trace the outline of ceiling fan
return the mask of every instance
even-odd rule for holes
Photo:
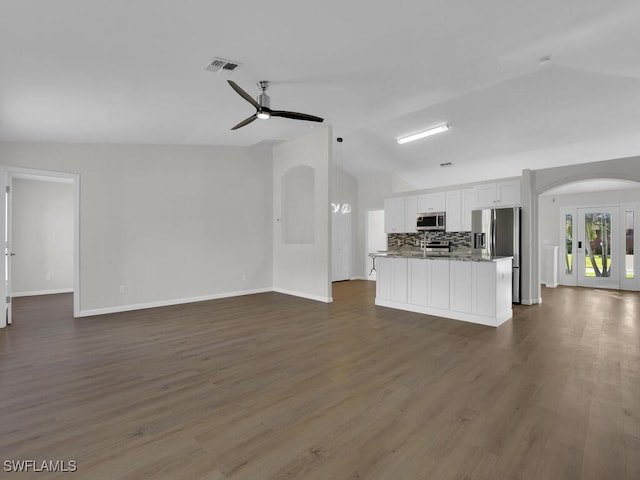
[[[256,113],[237,124],[230,130],[235,130],[247,125],[252,122],[257,118],[264,119],[268,119],[271,117],[280,117],[298,120],[303,120],[317,122],[323,122],[323,118],[307,114],[287,111],[273,110],[270,107],[270,98],[266,92],[269,85],[269,81],[260,81],[258,84],[263,92],[257,97],[257,101],[252,97],[233,81],[228,80],[229,85],[244,99],[256,108]]]

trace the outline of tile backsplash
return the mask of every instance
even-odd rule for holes
[[[456,249],[471,248],[471,232],[426,232],[426,240],[430,242],[446,240],[450,242],[452,250]],[[399,249],[405,247],[410,247],[415,248],[420,245],[420,241],[425,239],[425,232],[415,233],[388,234],[388,249]]]

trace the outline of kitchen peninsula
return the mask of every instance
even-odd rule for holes
[[[448,318],[497,327],[512,317],[512,257],[492,257],[470,254],[431,255],[419,252],[386,252],[369,254],[375,259],[377,274],[376,294],[375,305]]]

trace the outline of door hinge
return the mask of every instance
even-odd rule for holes
[[[5,302],[6,304],[10,304],[11,302],[11,298],[10,296],[6,296]]]

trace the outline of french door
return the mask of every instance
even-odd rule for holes
[[[560,280],[562,284],[587,287],[621,289],[621,279],[625,273],[624,262],[624,254],[621,250],[622,244],[620,240],[622,228],[620,221],[620,206],[598,206],[569,209],[562,209],[561,214],[561,234],[562,238],[560,249]]]

